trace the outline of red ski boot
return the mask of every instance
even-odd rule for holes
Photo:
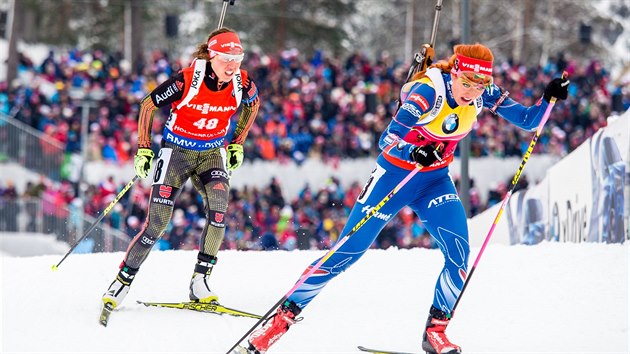
[[[461,348],[458,346],[450,342],[445,333],[446,328],[448,325],[450,320],[447,318],[446,313],[432,306],[430,310],[430,314],[428,318],[425,331],[423,335],[422,349],[431,354],[461,354]]]
[[[258,354],[263,354],[278,340],[287,332],[290,326],[299,320],[295,317],[302,311],[293,301],[286,301],[282,306],[278,308],[276,314],[269,318],[265,324],[259,329],[252,333],[249,339],[249,351]]]

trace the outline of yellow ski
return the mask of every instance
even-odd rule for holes
[[[223,306],[216,302],[205,303],[197,302],[184,302],[174,303],[152,302],[137,301],[137,303],[147,306],[161,307],[191,310],[201,312],[205,312],[219,314],[225,314],[234,316],[247,317],[256,319],[260,319],[262,316]]]

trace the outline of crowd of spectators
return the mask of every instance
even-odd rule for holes
[[[341,159],[376,155],[378,138],[392,116],[401,80],[407,69],[404,64],[383,56],[373,61],[358,53],[341,61],[319,53],[308,59],[295,50],[287,50],[276,56],[248,52],[243,67],[250,71],[260,91],[261,109],[245,145],[246,158],[301,163],[306,159],[317,158],[334,167]],[[62,143],[69,154],[81,150],[81,94],[96,99],[97,107],[89,112],[88,159],[127,164],[135,155],[138,102],[162,81],[188,63],[180,60],[170,60],[166,54],[156,51],[147,62],[132,68],[118,56],[97,51],[87,52],[73,50],[68,52],[53,52],[41,63],[35,63],[25,55],[21,55],[18,80],[13,84],[0,83],[0,112],[14,117]],[[300,249],[326,248],[337,239],[361,186],[358,181],[345,191],[336,180],[332,179],[326,187],[317,189],[305,186],[299,195],[287,201],[281,193],[282,187],[274,179],[263,189],[250,188],[231,190],[224,249]],[[533,104],[541,95],[546,83],[566,70],[572,82],[569,99],[558,103],[536,147],[536,152],[565,155],[603,126],[613,110],[614,95],[621,95],[621,110],[629,109],[628,94],[611,87],[609,74],[597,60],[583,67],[560,56],[543,67],[530,68],[511,62],[496,63],[495,82],[509,91],[511,96],[526,105]],[[27,200],[39,198],[43,199],[44,229],[62,235],[70,212],[84,205],[88,214],[97,215],[108,205],[122,187],[109,178],[98,185],[88,186],[84,199],[78,199],[77,184],[45,180],[31,183],[19,194],[10,183],[0,186],[1,206],[22,196]],[[472,132],[471,156],[521,156],[531,140],[531,133],[523,132],[484,110]],[[186,188],[177,200],[171,226],[156,247],[163,249],[190,249],[196,247],[204,222],[202,202],[192,189]],[[434,247],[428,234],[413,212],[407,208],[401,211],[379,236],[374,247]],[[104,221],[133,237],[143,226],[149,195],[148,188],[137,184],[110,213]],[[160,110],[154,121],[154,141],[156,149],[167,110]],[[500,201],[507,191],[505,183],[500,183],[487,199],[489,204]],[[471,203],[475,214],[486,208],[471,185]],[[0,221],[10,228],[15,226],[8,221]]]
[[[358,52],[343,60],[329,57],[319,52],[309,59],[295,50],[286,50],[276,56],[248,52],[243,67],[250,71],[260,91],[262,106],[245,145],[246,159],[256,159],[301,162],[308,158],[319,158],[327,162],[337,163],[340,159],[377,155],[377,140],[392,115],[402,79],[407,69],[405,65],[385,55],[373,61]],[[25,55],[21,55],[18,80],[11,85],[0,83],[0,112],[10,115],[64,144],[67,152],[78,152],[81,148],[81,104],[77,97],[85,95],[97,100],[97,108],[91,110],[89,118],[88,159],[125,164],[135,155],[138,102],[162,81],[188,63],[181,60],[172,60],[163,52],[155,51],[147,61],[132,68],[119,57],[98,51],[86,52],[73,50],[68,52],[53,52],[41,63],[35,63]],[[557,105],[536,150],[561,156],[571,151],[605,124],[613,109],[614,95],[621,96],[621,110],[630,107],[629,93],[611,86],[609,74],[596,59],[583,67],[561,55],[544,66],[530,68],[517,63],[495,62],[495,82],[510,92],[511,97],[527,105],[533,104],[542,94],[545,84],[565,70],[572,81],[569,99]],[[532,133],[524,132],[485,110],[480,116],[471,135],[473,156],[520,156],[525,151]],[[160,110],[154,122],[154,139],[157,147],[167,110]]]
[[[272,178],[264,188],[248,187],[230,190],[229,205],[225,216],[226,232],[222,249],[259,250],[327,249],[338,239],[353,205],[362,188],[360,181],[355,181],[347,189],[342,187],[339,180],[333,177],[323,186],[315,189],[306,184],[295,197],[287,201],[277,179]],[[79,212],[85,199],[85,213],[97,218],[124,186],[116,183],[111,175],[98,185],[90,185],[83,198],[79,197],[70,181],[54,182],[42,175],[39,181],[29,181],[23,190],[18,190],[12,181],[0,182],[0,230],[13,231],[42,232],[56,234],[58,239],[72,243],[79,235]],[[161,250],[176,249],[197,249],[200,237],[206,221],[203,211],[203,201],[190,185],[186,185],[175,203],[173,216],[165,234],[155,247]],[[400,248],[411,248],[415,247],[434,248],[436,245],[415,213],[406,206],[386,226],[374,243],[373,248],[386,248],[393,246]],[[101,222],[125,233],[129,241],[140,231],[146,218],[146,212],[150,196],[150,186],[138,182],[111,210]],[[475,214],[501,201],[507,193],[507,181],[498,183],[488,194],[486,203],[482,205],[473,180],[470,187],[471,197],[471,212]],[[524,174],[517,189],[527,188],[527,178]],[[22,226],[18,225],[18,219],[23,220]],[[20,218],[16,217],[21,213],[25,216]]]

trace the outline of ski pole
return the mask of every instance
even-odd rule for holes
[[[136,174],[132,180],[128,182],[125,186],[117,195],[111,203],[106,207],[102,213],[98,218],[83,235],[82,237],[78,239],[75,243],[70,249],[56,265],[52,265],[52,270],[54,271],[58,270],[58,267],[78,245],[81,241],[87,237],[99,223],[109,212],[114,206],[126,193],[137,180],[139,178]]]
[[[501,204],[498,212],[493,222],[469,273],[466,278],[461,291],[455,303],[451,312],[451,317],[452,317],[465,291],[484,252],[508,202],[515,188],[523,170],[535,146],[550,115],[551,111],[557,100],[555,97],[551,97],[550,102],[544,113],[543,117],[538,126],[526,152],[525,153],[516,173],[512,179],[510,187]],[[567,74],[565,71],[561,78],[566,78]]]
[[[291,296],[296,290],[301,285],[315,272],[320,268],[323,263],[327,260],[355,233],[374,215],[401,189],[406,185],[408,181],[422,169],[422,166],[416,164],[416,167],[402,180],[365,216],[353,227],[351,231],[337,242],[319,261],[300,277],[300,278],[290,290],[276,303],[227,351],[226,354],[230,354],[247,336],[257,328],[259,324],[266,320],[271,313]]]
[[[229,5],[234,5],[235,1],[236,0],[223,0],[223,4],[222,9],[220,16],[218,25],[217,29],[219,29],[223,27],[223,23],[224,19],[228,4],[229,2]]]

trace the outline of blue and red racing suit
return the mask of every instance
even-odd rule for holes
[[[331,279],[345,270],[365,253],[385,225],[403,206],[408,206],[417,214],[444,254],[445,262],[435,287],[433,306],[450,314],[466,279],[469,250],[467,217],[447,167],[452,161],[457,142],[465,137],[471,130],[478,114],[483,107],[496,109],[496,113],[513,124],[525,130],[533,130],[538,126],[548,105],[542,97],[534,106],[526,107],[509,98],[500,101],[501,89],[492,83],[476,101],[467,106],[458,106],[452,95],[450,75],[435,68],[427,70],[426,77],[406,84],[401,91],[401,107],[381,136],[379,143],[382,153],[377,157],[376,165],[352,209],[341,236],[347,235],[360,220],[415,168],[415,163],[409,154],[415,146],[439,142],[444,144],[443,159],[423,169],[414,176],[335,252],[318,270],[296,289],[288,299],[303,308],[316,296]],[[309,268],[318,263],[317,259]]]

